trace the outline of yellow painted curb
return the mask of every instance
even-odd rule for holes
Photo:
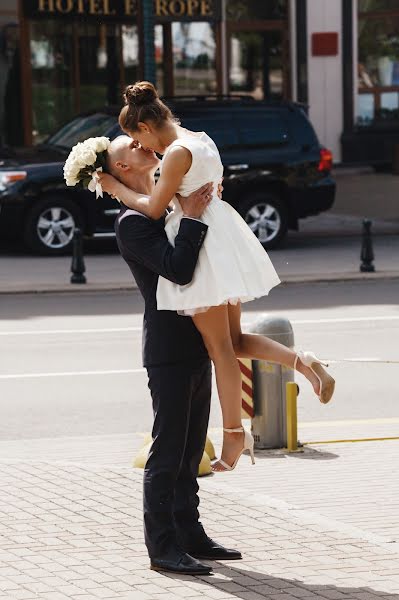
[[[375,438],[369,438],[349,439],[335,440],[302,442],[302,445],[310,445],[329,444],[346,443],[367,442],[376,441],[380,441],[399,440],[399,437],[379,437]]]

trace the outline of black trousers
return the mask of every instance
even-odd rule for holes
[[[197,477],[199,464],[203,453],[208,425],[211,394],[211,366],[209,360],[201,360],[194,363],[184,363],[147,368],[154,413],[154,423],[152,432],[153,442],[144,472],[144,533],[149,556],[153,558],[166,557],[175,551],[180,540],[200,538],[205,534],[199,519],[198,507],[199,503]]]

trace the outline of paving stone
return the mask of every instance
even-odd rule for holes
[[[215,477],[201,480],[201,517],[207,532],[222,543],[240,548],[245,560],[214,563],[215,576],[197,578],[159,574],[148,569],[149,560],[143,543],[141,502],[142,472],[118,465],[95,464],[85,457],[86,447],[74,448],[73,453],[79,452],[79,460],[68,461],[69,442],[65,442],[62,459],[47,450],[45,459],[35,460],[33,448],[25,458],[21,455],[28,450],[20,444],[21,457],[8,462],[0,460],[0,596],[14,600],[50,600],[112,598],[120,600],[171,600],[181,598],[219,600],[265,600],[375,600],[386,596],[399,599],[399,549],[389,541],[399,513],[398,481],[389,465],[399,458],[398,445],[381,446],[378,453],[370,446],[360,453],[354,448],[334,447],[330,450],[338,457],[336,461],[298,460],[282,457],[257,462],[257,472],[251,471],[240,464],[228,477]],[[385,489],[389,489],[393,504],[384,503],[384,512],[380,508]],[[384,485],[374,485],[369,476],[370,470],[377,472]],[[5,456],[1,451],[9,443],[0,441],[0,455]],[[290,495],[295,498],[293,506],[285,502]],[[290,485],[296,485],[296,495],[292,496]],[[368,481],[368,494],[364,493]]]

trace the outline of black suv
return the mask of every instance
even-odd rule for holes
[[[298,229],[298,219],[328,210],[334,202],[335,184],[331,176],[332,158],[331,152],[321,146],[302,106],[294,103],[272,103],[255,101],[247,98],[219,97],[182,97],[165,100],[184,126],[195,131],[206,131],[218,145],[225,169],[223,199],[231,204],[243,217],[266,249],[274,248],[282,241],[288,229]],[[88,137],[104,135],[112,139],[121,133],[117,121],[118,109],[107,108],[79,116],[62,128],[45,143],[30,149],[16,150],[0,160],[0,233],[2,237],[21,235],[29,249],[42,254],[54,255],[69,251],[75,225],[79,225],[87,236],[113,236],[114,219],[119,210],[119,204],[107,195],[97,201],[94,194],[78,188],[67,188],[63,179],[63,164],[72,146]]]

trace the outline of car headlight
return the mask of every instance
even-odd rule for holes
[[[24,180],[27,176],[27,171],[4,171],[0,173],[0,192],[2,192],[15,183],[21,180]]]

